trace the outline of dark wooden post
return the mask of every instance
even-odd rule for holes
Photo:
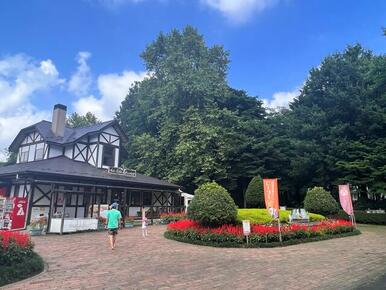
[[[50,232],[51,220],[53,216],[55,207],[56,197],[56,192],[54,190],[54,184],[51,184],[51,190],[50,188],[51,196],[49,212],[48,220],[47,225],[47,232]]]
[[[98,204],[97,211],[98,209],[97,216],[99,220],[100,217],[100,213],[101,199],[101,195],[98,195]]]
[[[78,209],[79,199],[79,193],[78,191],[76,194],[76,199],[75,214],[75,218],[77,218]],[[79,187],[78,186],[78,190],[79,192]]]
[[[27,193],[29,194],[28,199],[29,200],[28,205],[28,214],[26,222],[26,226],[30,224],[32,208],[33,207],[34,193],[34,182],[32,182],[30,186],[30,191]]]
[[[129,191],[128,194],[128,214],[130,217],[130,212],[131,198],[131,191]]]
[[[62,208],[62,212],[61,223],[60,232],[61,236],[63,234],[64,220],[65,215],[66,203],[66,199],[67,195],[65,191],[63,194],[64,196]]]

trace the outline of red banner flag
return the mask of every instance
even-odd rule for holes
[[[340,203],[343,209],[348,215],[352,216],[353,214],[353,208],[349,185],[348,184],[346,185],[339,185],[339,195]]]
[[[264,194],[266,207],[274,218],[278,218],[279,216],[279,205],[278,186],[278,182],[277,178],[273,179],[263,179]]]

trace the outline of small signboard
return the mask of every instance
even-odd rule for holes
[[[242,221],[243,227],[243,232],[245,236],[248,236],[251,232],[250,225],[250,221],[248,220],[244,220]]]

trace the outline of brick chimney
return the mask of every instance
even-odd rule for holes
[[[65,128],[66,116],[67,107],[64,105],[60,104],[56,104],[54,107],[52,121],[52,132],[58,137],[63,137]]]

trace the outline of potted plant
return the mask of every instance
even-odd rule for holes
[[[134,225],[134,218],[129,216],[126,216],[124,220],[125,224],[125,228],[132,228]]]
[[[46,232],[47,226],[47,218],[43,216],[33,220],[34,221],[31,221],[29,228],[30,235],[33,236],[37,236],[41,235]]]

